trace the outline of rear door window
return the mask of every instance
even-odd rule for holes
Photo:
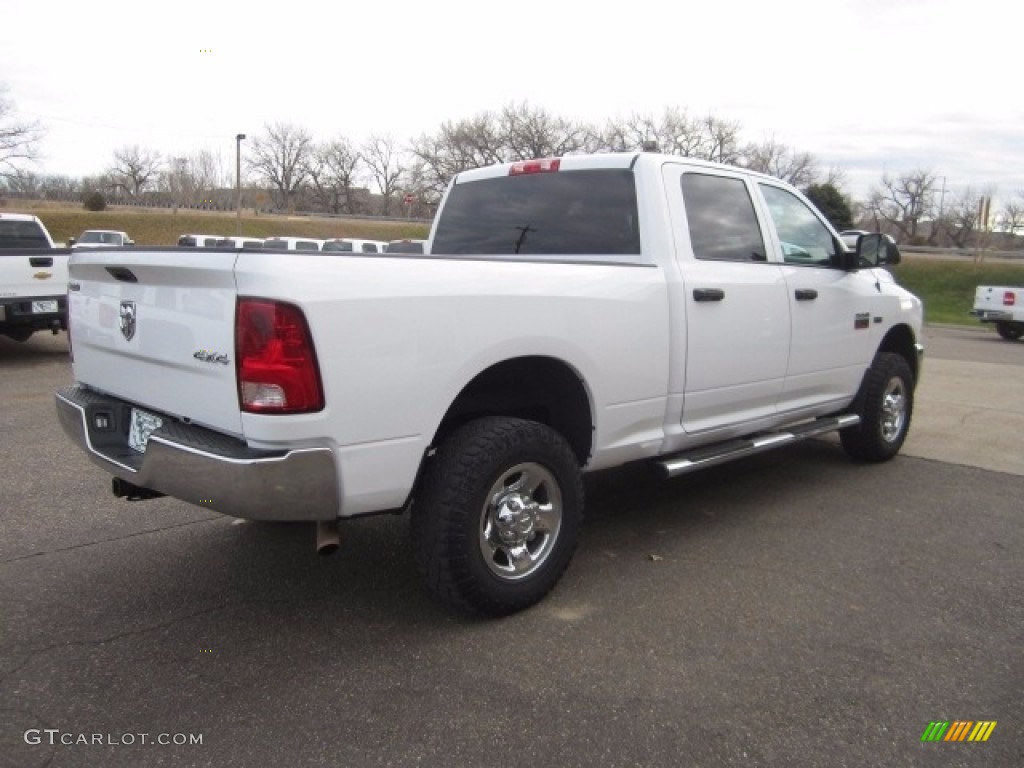
[[[639,256],[641,251],[635,183],[632,171],[620,169],[598,169],[528,174],[457,183],[451,188],[439,219],[431,254],[452,255],[489,255],[516,258],[531,258],[547,256],[592,256],[602,261],[614,256]]]
[[[767,253],[756,214],[745,181],[736,178],[686,172],[681,178],[682,191],[693,252],[696,259],[743,261],[765,261]]]

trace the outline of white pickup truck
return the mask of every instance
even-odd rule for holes
[[[1017,341],[1024,333],[1024,288],[1001,286],[978,286],[976,290],[974,304],[970,314],[979,318],[982,323],[994,323],[998,333],[1004,340]]]
[[[164,493],[230,515],[254,519],[317,521],[318,543],[334,547],[339,519],[408,509],[416,558],[432,590],[449,605],[491,615],[507,614],[538,602],[559,580],[576,548],[583,512],[582,473],[646,460],[670,477],[837,429],[846,450],[861,461],[886,461],[899,451],[909,427],[920,362],[921,302],[899,286],[882,266],[897,263],[900,251],[880,235],[864,236],[853,253],[805,198],[779,180],[737,169],[658,154],[568,156],[461,172],[449,187],[432,228],[428,255],[138,249],[76,252],[71,262],[70,323],[76,384],[57,393],[57,410],[66,433],[113,479],[115,495],[136,500]]]
[[[26,341],[35,331],[46,330],[56,333],[65,328],[69,250],[56,248],[48,230],[39,218],[30,214],[0,212],[0,333],[18,341]]]

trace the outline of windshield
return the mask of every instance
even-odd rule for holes
[[[442,210],[431,249],[432,254],[521,256],[554,255],[640,255],[640,243],[635,184],[632,170],[601,169],[529,174],[485,179],[455,184],[451,189]]]
[[[87,231],[83,233],[77,242],[82,243],[117,244],[120,242],[119,236],[112,232]]]

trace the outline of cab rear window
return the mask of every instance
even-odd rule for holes
[[[530,258],[549,256],[587,256],[602,257],[640,255],[640,244],[635,183],[632,171],[621,169],[597,169],[517,175],[455,184],[450,191],[440,215],[431,250],[434,255],[476,255]]]
[[[32,221],[10,220],[0,220],[0,249],[29,248],[49,248],[50,244],[42,228],[36,223]]]

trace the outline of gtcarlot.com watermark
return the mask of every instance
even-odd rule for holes
[[[147,732],[131,733],[99,733],[69,732],[58,729],[27,729],[22,736],[27,745],[70,746],[195,746],[203,745],[203,734],[183,733],[151,733]]]

